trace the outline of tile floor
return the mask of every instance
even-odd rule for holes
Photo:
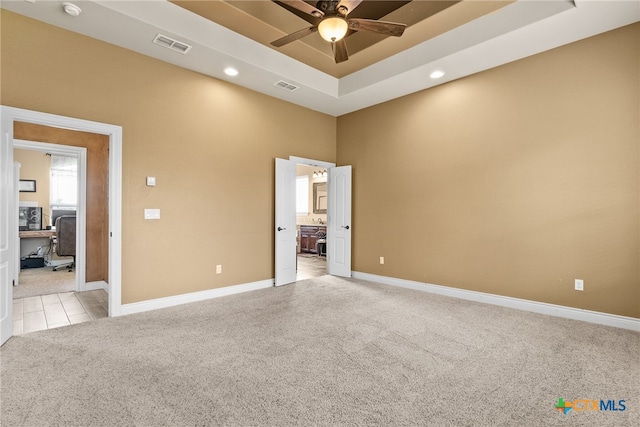
[[[108,295],[103,289],[84,292],[69,292],[14,299],[13,304],[13,315],[14,335],[21,335],[31,332],[75,324],[108,316]]]
[[[303,255],[298,255],[297,260],[297,271],[296,280],[302,280],[322,276],[327,274],[326,257],[322,256],[319,257],[314,255],[307,254]]]

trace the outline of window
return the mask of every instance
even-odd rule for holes
[[[77,179],[78,159],[74,157],[55,155],[51,155],[51,169],[50,192],[50,206],[52,210],[57,209],[75,209],[77,205],[77,200],[78,186]]]
[[[296,179],[296,215],[309,215],[309,177],[306,175],[303,176],[298,176]]]

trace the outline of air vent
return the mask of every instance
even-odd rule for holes
[[[281,80],[275,83],[274,82],[274,86],[278,87],[286,91],[291,92],[292,92],[298,89],[298,86],[296,86],[290,83]]]
[[[183,54],[187,54],[192,47],[192,46],[169,37],[161,34],[157,34],[152,43],[154,43],[167,48]]]

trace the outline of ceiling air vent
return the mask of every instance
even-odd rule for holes
[[[286,91],[291,92],[292,92],[298,89],[298,86],[296,86],[290,83],[281,80],[275,83],[274,82],[274,86],[278,87]]]
[[[153,43],[157,44],[180,53],[184,54],[188,53],[192,46],[169,37],[161,34],[157,34],[153,41]]]

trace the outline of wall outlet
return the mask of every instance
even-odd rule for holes
[[[575,290],[583,291],[584,289],[584,281],[581,279],[575,279]]]
[[[222,272],[222,265],[216,265],[216,274],[221,274]]]
[[[384,264],[384,257],[380,257],[380,261],[379,259],[380,264]]]
[[[144,209],[144,218],[147,220],[159,220],[160,218],[160,209]]]

